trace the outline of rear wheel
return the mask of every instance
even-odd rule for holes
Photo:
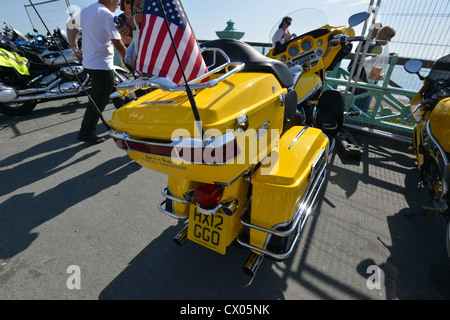
[[[16,103],[7,104],[3,103],[0,103],[0,111],[4,114],[10,116],[20,116],[29,113],[36,107],[37,103],[36,101],[26,101],[28,102]]]

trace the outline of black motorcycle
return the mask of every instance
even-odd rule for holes
[[[64,49],[62,52],[56,51],[39,54],[25,48],[19,48],[10,41],[4,38],[0,39],[0,47],[11,52],[15,52],[28,60],[29,66],[29,75],[24,75],[17,72],[14,68],[10,67],[0,66],[0,112],[9,116],[19,116],[24,115],[32,111],[36,106],[40,102],[84,95],[90,90],[90,79],[89,75],[80,63],[71,49]],[[115,65],[115,83],[116,85],[124,81],[129,80],[127,71]]]

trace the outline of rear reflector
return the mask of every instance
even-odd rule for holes
[[[144,142],[134,141],[130,140],[120,139],[113,137],[113,139],[117,146],[122,149],[136,151],[148,154],[157,155],[167,157],[171,157],[173,148],[172,146],[165,146],[152,144]]]

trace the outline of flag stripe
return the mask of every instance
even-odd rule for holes
[[[192,41],[191,36],[190,29],[185,32],[183,39],[184,38],[185,49],[184,50],[181,57],[181,62],[182,64],[187,78],[190,78],[186,75],[191,74],[192,70],[190,63],[191,54],[196,44],[195,41]],[[180,81],[182,77],[181,71],[182,70],[178,69],[176,74],[176,78],[179,82]],[[196,77],[196,76],[192,74],[192,78],[187,80],[188,81]]]
[[[175,80],[177,71],[180,70],[179,65],[178,59],[175,56],[175,50],[172,50],[167,56],[166,61],[167,59],[167,65],[168,73],[172,75],[175,75],[172,80],[174,83],[178,83],[181,79],[176,81],[173,81]],[[181,40],[183,40],[183,36],[185,33],[179,28],[171,26],[171,28],[175,29],[174,32],[174,41],[178,49],[179,54],[185,51],[185,43]]]
[[[144,6],[143,16],[140,33],[138,54],[134,64],[135,70],[153,75],[167,78],[177,84],[182,84],[184,81],[177,57],[158,1],[152,0],[146,0]],[[196,78],[208,71],[195,38],[191,30],[184,12],[178,0],[162,0],[163,5],[168,21],[170,30],[188,82],[189,81]]]

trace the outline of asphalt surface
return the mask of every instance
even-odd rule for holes
[[[117,299],[148,300],[377,300],[450,299],[450,267],[445,248],[445,225],[444,220],[422,215],[421,207],[427,196],[418,183],[418,173],[413,155],[405,144],[355,133],[354,138],[364,148],[361,160],[345,159],[339,152],[333,156],[325,189],[307,222],[295,253],[283,263],[265,259],[252,281],[241,269],[250,251],[236,246],[229,247],[225,257],[189,241],[182,247],[175,246],[172,239],[182,226],[176,221],[158,211],[157,206],[162,199],[159,191],[166,186],[167,177],[141,167],[129,159],[110,139],[100,145],[90,146],[76,140],[87,99],[79,98],[39,104],[33,112],[21,117],[0,116],[0,300],[112,300]],[[100,136],[109,137],[105,127],[100,122],[97,131]],[[106,119],[110,118],[114,108],[110,103],[104,113]]]

